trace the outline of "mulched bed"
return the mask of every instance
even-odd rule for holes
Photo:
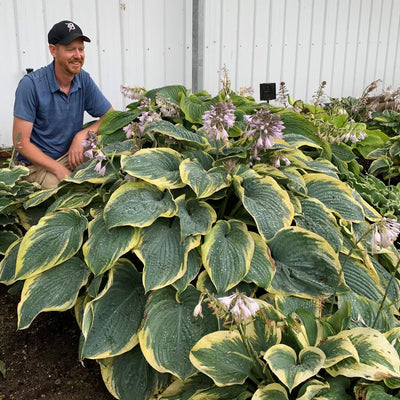
[[[17,307],[19,300],[19,295],[12,295],[8,293],[9,287],[0,284],[0,361],[5,362],[6,375],[4,379],[0,372],[0,400],[37,400],[42,399],[53,400],[113,400],[114,398],[107,390],[102,380],[98,364],[92,360],[84,360],[84,366],[78,361],[78,346],[80,334],[79,328],[71,312],[49,312],[40,314],[33,322],[29,328],[21,331],[17,331]]]

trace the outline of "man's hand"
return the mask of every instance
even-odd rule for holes
[[[87,129],[80,131],[75,135],[68,152],[68,161],[71,168],[73,170],[78,166],[83,163],[84,156],[83,158],[84,149],[82,144],[83,140],[85,140],[86,139]]]
[[[71,174],[71,171],[67,168],[60,164],[57,165],[59,165],[56,170],[55,168],[52,172],[57,176],[57,177],[60,181],[64,179],[67,175]]]

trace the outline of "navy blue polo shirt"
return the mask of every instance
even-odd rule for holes
[[[15,93],[14,116],[34,123],[30,141],[52,158],[57,159],[67,152],[76,133],[82,129],[85,110],[93,117],[99,117],[106,113],[111,107],[110,103],[101,92],[88,73],[83,70],[73,78],[68,96],[61,90],[55,78],[53,62],[47,66],[26,75],[21,79]]]

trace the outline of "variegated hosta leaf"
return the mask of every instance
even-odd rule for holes
[[[4,255],[12,243],[19,239],[19,236],[15,233],[11,231],[0,231],[0,255]]]
[[[317,346],[323,351],[326,357],[324,368],[328,368],[336,364],[346,358],[351,357],[358,361],[359,361],[358,353],[351,341],[347,338],[342,337],[330,336],[323,341]]]
[[[323,339],[324,335],[324,331],[322,323],[309,311],[300,309],[294,313],[290,314],[287,318],[287,322],[289,330],[302,349],[309,346],[316,346]]]
[[[22,237],[16,241],[12,243],[6,252],[4,257],[0,263],[0,283],[4,284],[9,285],[15,282],[15,273],[17,257],[20,245],[22,241]]]
[[[177,297],[176,291],[171,287],[166,287],[151,293],[147,302],[145,310],[146,316],[143,326],[139,333],[139,340],[142,351],[146,359],[151,366],[160,372],[168,372],[184,380],[196,372],[195,367],[190,363],[189,356],[190,351],[197,341],[210,332],[215,331],[218,327],[216,318],[212,314],[209,308],[203,308],[203,318],[193,316],[193,312],[199,300],[201,293],[189,285],[186,290]]]
[[[254,363],[248,352],[239,332],[235,330],[221,331],[213,332],[201,338],[192,349],[190,355],[190,360],[195,367],[201,372],[211,377],[217,386],[227,386],[239,384],[243,384],[249,375]]]
[[[110,393],[116,398],[121,400],[128,399],[149,399],[167,385],[170,379],[170,375],[161,374],[150,366],[145,359],[138,345],[131,350],[123,354],[114,357],[103,359],[99,361],[102,377],[105,384]]]
[[[247,282],[254,282],[258,286],[267,289],[270,285],[272,280],[275,273],[275,265],[273,260],[269,249],[262,237],[254,232],[249,232],[253,239],[255,247],[249,270],[247,274],[244,279]]]
[[[21,295],[21,299],[18,305],[18,329],[27,329],[35,317],[42,311],[64,311],[73,307],[76,301],[81,287],[86,284],[90,273],[83,261],[76,257],[73,257],[63,263],[53,268],[26,280]]]
[[[181,234],[183,240],[186,236],[201,235],[205,235],[210,231],[212,224],[216,221],[217,217],[215,210],[207,203],[196,199],[192,199],[185,201],[185,195],[182,195],[175,200],[178,208],[177,214],[180,220]]]
[[[296,225],[313,232],[325,238],[335,251],[339,252],[342,246],[342,236],[340,232],[340,229],[333,214],[326,208],[322,202],[314,198],[300,198],[301,208],[301,214],[295,217]]]
[[[57,186],[56,188],[42,190],[35,192],[29,196],[28,196],[27,200],[23,203],[25,209],[32,207],[34,207],[44,202],[60,190],[61,186]]]
[[[238,196],[242,202],[245,209],[249,212],[256,222],[258,230],[262,237],[266,240],[270,239],[282,228],[290,226],[294,215],[294,209],[286,190],[282,189],[274,179],[268,176],[263,177],[255,176],[234,175],[234,185]]]
[[[106,227],[103,214],[99,214],[96,218],[89,223],[88,232],[88,239],[84,244],[82,248],[86,263],[95,275],[99,275],[110,269],[115,262],[124,254],[130,250],[138,244],[140,238],[138,229],[130,226],[119,226],[109,229]]]
[[[151,225],[158,217],[172,217],[176,212],[176,206],[169,191],[161,191],[155,186],[142,181],[138,182],[129,181],[118,188],[111,196],[104,210],[104,218],[108,228],[119,226],[130,225],[136,227],[145,227]]]
[[[189,145],[192,147],[201,148],[206,148],[210,147],[208,142],[204,136],[199,131],[195,132],[188,130],[181,125],[175,125],[169,121],[163,120],[154,121],[146,125],[143,134],[145,135],[149,132],[157,132],[173,138],[179,141]]]
[[[384,335],[388,341],[395,349],[400,356],[400,327],[396,327],[385,333],[384,334]],[[389,379],[385,379],[385,383],[389,388],[394,389],[400,388],[400,378],[387,378]]]
[[[138,150],[135,154],[128,156],[123,155],[121,158],[121,168],[130,175],[148,182],[156,186],[161,190],[178,188],[184,186],[180,177],[179,167],[182,159],[180,154],[175,150],[168,148],[149,148]]]
[[[380,283],[380,277],[368,257],[362,260],[356,258],[340,256],[340,260],[343,268],[344,277],[346,283],[354,293],[372,300],[375,302],[379,302],[383,297],[385,290]]]
[[[200,253],[198,248],[194,248],[188,253],[187,260],[187,266],[185,274],[179,279],[172,283],[173,287],[180,293],[184,291],[192,280],[195,279],[198,274],[202,264],[201,257]]]
[[[256,392],[254,394],[251,400],[289,400],[288,396],[287,391],[283,386],[278,383],[274,383],[258,388]]]
[[[204,242],[201,249],[203,264],[206,270],[217,290],[221,294],[234,287],[245,277],[249,270],[254,251],[254,241],[247,229],[246,223],[236,220],[225,221],[223,220],[218,220],[214,227],[204,238]]]
[[[366,400],[395,400],[399,397],[387,393],[385,388],[378,384],[371,384],[361,382],[355,386],[354,391],[356,398]]]
[[[18,180],[20,178],[29,174],[30,172],[29,168],[22,166],[16,166],[12,168],[1,168],[0,171],[0,189],[11,189],[15,184]]]
[[[388,318],[390,317],[388,310],[386,309],[378,311],[379,309],[379,303],[362,296],[356,294],[356,293],[350,291],[348,292],[338,294],[338,305],[341,306],[347,301],[351,306],[351,316],[350,327],[355,328],[353,327],[372,326],[375,324],[375,328],[385,331],[391,328]]]
[[[342,375],[348,377],[359,377],[374,381],[379,381],[388,378],[400,378],[400,359],[398,354],[394,348],[388,341],[383,334],[376,330],[371,328],[358,327],[350,330],[345,330],[336,335],[337,338],[346,338],[350,340],[358,352],[358,360],[352,357],[347,358],[335,364],[326,370],[333,376]]]
[[[298,357],[294,349],[284,344],[278,344],[268,349],[264,356],[271,370],[290,391],[295,387],[318,373],[319,370],[323,367],[325,359],[325,355],[319,348],[313,347],[307,347],[301,350]]]
[[[354,396],[348,394],[353,392],[349,389],[350,385],[350,379],[343,376],[338,376],[336,377],[328,377],[326,380],[330,387],[325,389],[322,389],[320,394],[313,399],[316,400],[354,400]]]
[[[84,339],[82,351],[82,358],[98,359],[116,356],[132,349],[138,342],[137,333],[144,315],[145,294],[141,281],[141,275],[130,261],[126,259],[119,259],[109,273],[107,284],[98,297],[86,304],[83,317],[82,332]]]
[[[48,213],[52,212],[56,210],[62,210],[76,208],[83,208],[87,206],[94,198],[98,196],[97,192],[93,191],[87,192],[82,192],[72,191],[74,192],[69,192],[57,198],[49,207],[46,212]]]
[[[321,201],[327,208],[336,212],[344,219],[355,222],[360,222],[364,220],[364,213],[362,208],[354,198],[348,185],[339,180],[324,174],[311,173],[304,176],[307,186],[308,194],[310,197],[314,197]]]
[[[27,232],[22,241],[18,254],[16,266],[16,279],[26,279],[51,268],[67,260],[77,253],[82,244],[83,238],[83,233],[87,227],[87,220],[78,210],[65,210],[41,218],[38,224],[34,226]]]
[[[326,382],[322,382],[315,379],[313,379],[307,382],[300,388],[298,396],[296,400],[310,400],[315,399],[318,394],[323,390],[325,389],[329,389],[330,385]]]
[[[299,309],[303,309],[309,311],[315,315],[320,315],[320,311],[323,305],[323,299],[319,298],[318,299],[314,298],[304,298],[293,296],[273,295],[273,301],[277,310],[284,315],[287,316],[293,312],[295,312]]]
[[[185,400],[191,399],[193,395],[197,393],[201,393],[206,390],[215,386],[214,382],[207,376],[203,374],[196,374],[189,378],[184,381],[179,380],[175,380],[164,390],[158,400],[176,400],[180,399]]]
[[[85,182],[89,182],[95,184],[102,184],[109,180],[116,180],[118,177],[116,173],[114,168],[118,170],[119,166],[115,163],[114,167],[109,162],[102,161],[106,167],[105,174],[101,176],[95,169],[98,160],[94,159],[86,162],[77,167],[71,174],[64,179],[66,182],[70,182],[80,184]]]
[[[341,269],[337,255],[327,241],[320,236],[298,227],[291,227],[280,230],[269,244],[273,259],[275,260],[276,272],[269,290],[280,294],[293,295],[312,298],[321,296],[328,297],[334,293],[340,280],[340,273]]]
[[[250,399],[252,392],[247,389],[249,385],[244,384],[240,385],[235,385],[227,387],[219,387],[215,386],[211,388],[203,390],[198,390],[194,395],[190,397],[190,400],[245,400]]]
[[[191,187],[196,194],[198,198],[205,198],[230,185],[230,179],[228,176],[228,172],[224,167],[220,166],[205,170],[199,161],[186,159],[180,164],[180,173],[183,182]]]
[[[136,255],[140,258],[144,265],[143,276],[143,284],[146,291],[158,289],[173,283],[185,274],[187,267],[187,259],[189,251],[199,245],[200,237],[191,237],[181,240],[179,223],[177,219],[173,220],[165,219],[159,219],[151,225],[141,230],[140,246],[134,250]]]

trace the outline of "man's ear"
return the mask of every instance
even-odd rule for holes
[[[51,54],[53,57],[53,58],[55,57],[56,47],[54,44],[49,44],[49,50]]]

